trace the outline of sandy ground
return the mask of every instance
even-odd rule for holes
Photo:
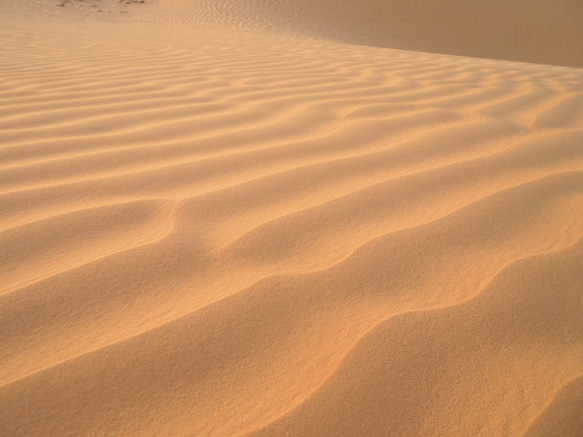
[[[49,436],[583,436],[583,380],[583,68],[583,4],[574,1],[382,0],[258,0],[237,2],[222,0],[64,0],[3,0],[0,9],[0,436]]]

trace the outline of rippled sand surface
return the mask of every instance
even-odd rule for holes
[[[583,9],[574,1],[534,1],[523,13],[520,1],[425,1],[191,0],[55,0],[5,0],[0,7],[0,430],[1,436],[571,436],[583,436],[583,94]]]

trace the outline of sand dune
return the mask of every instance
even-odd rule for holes
[[[258,0],[247,2],[164,0],[146,2],[9,0],[0,18],[0,436],[154,435],[297,435],[578,436],[583,428],[580,411],[583,368],[583,72],[576,45],[582,41],[580,7],[574,2],[447,2],[325,2]]]
[[[164,9],[168,4],[176,13],[172,18],[188,22],[219,23],[242,28],[284,30],[293,34],[330,38],[337,41],[394,48],[480,57],[583,67],[583,55],[578,48],[583,46],[583,3],[570,0],[532,0],[527,2],[520,0],[425,0],[421,1],[401,0],[248,0],[243,2],[196,0],[165,0]]]

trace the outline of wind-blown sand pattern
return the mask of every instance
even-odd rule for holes
[[[242,2],[192,0],[98,1],[8,0],[0,8],[0,436],[235,436],[583,436],[583,68],[583,12],[578,2],[537,0],[524,11],[526,18],[512,22],[522,2],[460,2],[351,1],[261,0]],[[438,24],[440,7],[452,26]],[[481,17],[478,25],[465,17]]]

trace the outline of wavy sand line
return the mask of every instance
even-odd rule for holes
[[[337,266],[336,267],[332,267],[330,268],[334,271],[341,271],[345,269],[341,266]],[[357,258],[355,259],[361,258],[361,257],[354,255],[350,258]],[[374,241],[373,243],[368,243],[367,246],[375,245]],[[439,221],[442,222],[446,223],[450,220],[443,220]],[[491,199],[487,202],[492,203],[493,201],[493,199]],[[260,280],[263,282],[264,282],[266,278],[264,278]],[[388,236],[386,236],[382,239],[386,239],[386,237],[390,237],[390,235]],[[464,215],[468,215],[466,211]],[[181,316],[180,318],[182,319],[185,318]],[[376,239],[378,240],[381,238],[380,237]],[[531,187],[530,191],[533,191]],[[116,300],[117,299],[112,300],[115,302]],[[403,232],[404,231],[401,231],[401,235]],[[378,242],[376,244],[378,247]],[[459,212],[457,215],[459,216]],[[432,225],[430,226],[434,226],[436,225]],[[111,319],[110,322],[108,323],[111,323]],[[361,248],[360,251],[362,251]],[[346,261],[347,260],[343,261],[346,262]],[[548,250],[550,249],[545,249]],[[330,269],[325,269],[328,270]],[[126,323],[128,322],[123,322]]]
[[[365,187],[358,190],[356,191],[366,190],[364,189],[370,188],[370,184],[369,187]],[[459,161],[458,163],[450,164],[449,165],[449,166],[454,165],[460,165]],[[410,174],[408,175],[406,174],[403,176],[400,177],[409,177],[412,175]],[[417,173],[420,174],[425,172],[427,171],[426,169],[424,170]],[[331,201],[331,199],[329,199],[324,201],[327,203]],[[343,197],[349,194],[344,194],[340,196]],[[354,186],[352,191],[353,193],[354,191]],[[318,204],[320,205],[323,203],[321,202]],[[288,212],[287,216],[289,214],[289,210]],[[390,180],[394,180],[394,177],[393,179]],[[380,182],[378,183],[383,183],[381,182]]]
[[[576,261],[576,256],[580,256],[583,246],[580,240],[570,246],[557,251],[527,257],[509,264],[494,277],[481,292],[469,299],[450,306],[432,308],[424,310],[418,310],[397,314],[378,324],[361,336],[352,346],[334,372],[316,391],[304,399],[293,409],[271,423],[266,424],[263,428],[249,433],[249,435],[278,435],[283,432],[287,435],[291,435],[297,432],[321,432],[326,435],[333,435],[336,431],[347,432],[347,419],[338,417],[339,410],[348,410],[342,405],[335,405],[332,400],[326,400],[323,412],[321,407],[309,405],[317,402],[315,399],[327,396],[335,396],[336,392],[342,390],[342,386],[350,386],[354,380],[340,374],[353,371],[346,368],[362,368],[363,361],[359,359],[358,355],[370,356],[372,354],[362,351],[367,343],[373,343],[375,337],[381,337],[384,330],[386,337],[392,337],[393,343],[392,349],[399,348],[405,341],[391,332],[396,329],[392,325],[399,326],[399,322],[406,326],[420,323],[423,327],[422,333],[414,332],[408,336],[429,336],[427,330],[432,329],[419,320],[423,317],[436,318],[443,312],[442,319],[447,318],[447,312],[457,312],[466,319],[470,319],[472,315],[463,314],[461,309],[465,307],[478,307],[477,303],[482,303],[481,313],[489,314],[488,305],[480,302],[492,293],[490,289],[499,289],[498,294],[507,293],[499,284],[505,279],[508,281],[508,275],[512,281],[512,274],[516,270],[528,270],[528,263],[533,261],[539,264],[549,258],[553,259],[570,252],[575,252],[579,255],[571,255],[572,261]],[[503,415],[497,415],[496,410],[501,412],[505,411],[506,405],[495,405],[500,399],[490,395],[492,399],[486,399],[490,404],[490,408],[477,413],[484,417],[484,422],[473,424],[466,419],[463,423],[448,424],[448,429],[444,429],[443,432],[460,434],[468,432],[476,432],[487,435],[494,429],[488,422],[505,422],[507,429],[516,432],[533,418],[523,415],[510,417]],[[389,429],[393,432],[434,432],[435,421],[430,428],[422,421],[422,417],[418,417],[407,424],[408,428],[398,427],[398,415],[400,410],[404,410],[403,406],[395,408],[395,404],[408,401],[405,392],[403,397],[391,393],[382,398],[376,398],[372,395],[372,402],[376,403],[376,407],[369,406],[377,410],[376,419],[383,421],[383,429]],[[547,400],[544,392],[547,388],[546,384],[535,383],[529,389],[535,391],[543,389],[542,399],[538,399],[533,409],[532,400],[528,398],[520,391],[524,389],[514,387],[515,397],[509,399],[508,402],[521,402],[522,408],[533,411],[536,418],[542,417],[534,411],[540,410],[542,404]],[[573,382],[573,376],[577,376],[582,369],[581,362],[575,359],[562,365],[568,369],[566,373],[557,371],[559,382],[554,386],[562,389]],[[408,349],[405,353],[423,356],[428,362],[425,366],[446,367],[454,367],[452,363],[438,364],[443,358],[432,359],[430,352],[418,351]],[[372,391],[392,391],[402,387],[406,390],[410,388],[410,384],[405,381],[386,385],[376,380],[376,389],[371,387]],[[303,418],[294,424],[292,419],[299,416],[301,409],[308,410],[312,408],[321,417],[314,419]],[[398,356],[396,351],[391,351],[387,344],[387,339],[382,339],[375,347],[381,349],[385,356]],[[528,358],[541,360],[543,373],[548,371],[548,365],[535,354],[544,351],[544,347],[534,352],[524,352],[525,356],[532,355]],[[376,425],[356,420],[350,429],[359,429],[362,433],[368,427],[374,429]],[[367,374],[374,373],[382,380],[382,367],[374,366],[364,370]],[[482,379],[486,382],[488,378],[493,378],[492,373],[482,376],[474,371],[466,372],[468,377],[478,377],[475,379]],[[422,381],[423,388],[429,396],[435,396],[430,387],[431,381]],[[519,371],[510,367],[507,378],[512,386],[512,379],[517,377]],[[453,355],[458,346],[454,345],[451,350],[444,350],[445,354]],[[448,405],[439,408],[441,414],[449,414]],[[522,273],[515,273],[514,283],[518,279],[519,283],[522,282]],[[470,392],[466,396],[474,397],[473,402],[480,403],[481,399],[475,399],[475,392]],[[328,416],[334,416],[342,422],[338,424],[329,420]],[[473,358],[466,367],[477,367]],[[461,330],[456,332],[456,336],[469,336]],[[497,363],[500,367],[509,366],[507,362]],[[284,428],[282,423],[287,421],[293,423]],[[366,398],[368,394],[361,392],[359,398]],[[391,405],[385,406],[382,401],[386,402],[389,398]],[[354,399],[347,402],[357,403],[363,401]],[[491,320],[490,324],[500,323],[500,320]],[[527,292],[522,299],[531,299]],[[546,404],[551,406],[556,395],[554,395],[551,402]],[[457,362],[457,366],[464,367],[463,363]],[[447,402],[446,398],[440,396],[441,401]],[[561,359],[556,359],[556,365],[560,363]],[[503,337],[497,341],[507,341]],[[408,372],[403,367],[400,372]],[[575,370],[575,375],[568,375]],[[507,296],[499,296],[504,300]],[[393,405],[395,411],[390,410]],[[538,303],[544,305],[545,301]],[[580,349],[579,356],[583,353]],[[403,329],[396,328],[402,332]],[[496,358],[490,360],[495,362]],[[560,380],[566,376],[567,379]],[[583,328],[579,326],[579,331]],[[460,402],[456,398],[455,402]],[[296,425],[295,430],[292,425]],[[358,414],[358,408],[355,413]],[[350,398],[342,398],[347,400]]]
[[[559,435],[567,437],[575,437],[581,434],[583,428],[578,420],[578,416],[581,409],[581,391],[583,380],[583,373],[566,382],[552,397],[539,414],[525,429],[521,436],[524,437],[530,437],[550,435]]]
[[[0,244],[4,247],[20,247],[20,253],[11,256],[10,262],[5,263],[0,270],[4,281],[0,287],[0,296],[42,281],[62,273],[135,248],[153,244],[163,239],[171,233],[173,226],[172,218],[178,205],[177,203],[160,202],[153,214],[145,214],[139,209],[144,209],[143,201],[135,202],[81,210],[76,212],[58,216],[24,228],[13,228],[12,232],[0,231]],[[91,227],[91,235],[84,236],[78,229],[87,230],[86,221],[95,221],[95,225]],[[104,236],[108,239],[115,237],[113,241],[100,241]],[[51,240],[50,245],[45,242],[47,234]],[[61,240],[69,241],[65,247]],[[0,252],[2,258],[6,255]],[[146,215],[147,222],[142,215]]]
[[[457,205],[454,209],[446,211],[444,215],[433,216],[429,221],[422,221],[411,227],[395,227],[386,233],[382,233],[369,239],[361,240],[361,244],[366,244],[380,237],[388,235],[418,226],[422,226],[448,217],[471,206],[476,202],[487,200],[491,197],[519,188],[523,188],[536,183],[543,182],[548,179],[579,174],[580,170],[568,170],[563,172],[546,174],[534,179],[523,181],[517,184],[506,186],[496,191],[488,193],[471,201],[467,204]],[[316,211],[321,207],[349,196],[358,195],[360,191],[365,191],[370,188],[373,188],[386,182],[397,182],[401,180],[425,174],[426,170],[421,172],[383,181],[369,186],[365,186],[363,189],[349,192],[337,198],[329,199],[310,207],[290,211],[286,214],[265,221],[259,224],[229,243],[229,245],[240,239],[244,235],[260,228],[265,225],[270,225],[281,219],[298,213]],[[126,202],[103,205],[93,205],[86,208],[71,211],[55,216],[51,216],[31,223],[42,226],[44,221],[51,220],[72,214],[83,213],[89,210],[107,207],[117,207],[139,202],[141,200],[127,200]],[[348,257],[361,246],[356,246],[358,247],[348,254],[344,259]],[[182,200],[187,201],[197,200],[196,198],[191,198]],[[22,226],[11,228],[11,230],[18,230]],[[265,218],[265,213],[262,211],[261,217]],[[225,250],[228,246],[223,246],[221,250]],[[28,233],[27,228],[22,231]],[[209,194],[216,194],[215,191]]]
[[[275,161],[285,163],[286,156],[292,155],[295,149],[305,149],[317,141],[324,144],[329,143],[342,136],[348,137],[345,132],[350,129],[364,131],[379,124],[371,121],[354,121],[345,128],[336,129],[332,133],[314,138],[304,139],[294,144],[285,143],[272,145],[268,147],[256,147],[250,150],[204,156],[196,156],[200,154],[194,151],[195,159],[189,159],[185,155],[163,157],[155,156],[151,158],[147,156],[139,161],[139,151],[133,150],[125,155],[127,164],[132,166],[128,169],[116,169],[124,163],[121,159],[111,162],[110,156],[101,156],[97,159],[88,160],[78,159],[72,163],[62,163],[61,168],[51,163],[45,166],[36,164],[33,168],[28,169],[16,168],[8,168],[0,169],[0,180],[11,182],[17,186],[13,190],[0,192],[0,195],[33,189],[54,187],[67,184],[105,179],[139,173],[165,169],[189,164],[206,163],[211,160],[225,159],[225,165],[229,164],[227,159],[232,159],[243,153],[256,155],[263,154]],[[319,154],[328,160],[362,156],[368,153],[386,148],[386,139],[392,136],[397,137],[408,130],[415,130],[424,125],[427,131],[449,125],[457,121],[458,117],[445,111],[441,112],[436,111],[423,114],[416,114],[387,120],[383,129],[378,129],[376,141],[356,152],[343,150],[346,146],[342,148],[337,146],[333,150],[323,147],[316,153],[312,153],[301,161],[317,163]],[[54,178],[53,173],[62,174],[63,181],[58,179],[52,183],[41,184],[31,187],[24,184],[23,189],[18,189],[18,175],[22,178],[28,177],[43,182],[43,175]],[[92,167],[99,177],[89,177],[69,180],[64,177],[73,172],[91,176],[87,169],[88,165]],[[273,151],[282,148],[283,160],[278,160],[278,156],[274,156]],[[148,158],[152,161],[151,165],[144,161]],[[109,173],[107,167],[114,167]],[[367,139],[366,135],[363,131],[363,139]],[[315,154],[317,159],[309,158]],[[351,141],[346,141],[349,146]]]
[[[456,306],[464,305],[468,302],[462,302],[457,305]],[[362,338],[359,342],[359,343],[363,341]],[[472,299],[470,300],[474,300],[476,299]],[[532,258],[531,256],[530,258]],[[383,324],[385,324],[384,322]]]
[[[333,201],[329,199],[322,203],[321,202],[317,205],[315,206],[320,206],[326,203]],[[261,226],[265,225],[267,222],[264,221],[262,224],[256,226],[254,229],[258,228]],[[355,193],[357,193],[360,191],[365,190],[371,187],[366,187],[359,190]],[[341,197],[345,197],[345,196],[350,194],[354,194],[354,192],[347,194],[341,196]],[[289,209],[286,215],[286,216],[290,214]],[[406,176],[401,176],[403,177],[412,176],[410,175],[404,175]],[[456,163],[458,164],[451,164],[454,165],[460,165],[460,163]],[[251,232],[253,230],[252,229],[247,231],[247,232]],[[426,171],[422,171],[418,173],[423,173]],[[301,210],[299,211],[305,211],[305,209]],[[236,239],[242,238],[241,237],[241,236],[237,238]],[[270,221],[274,219],[272,217],[272,219]],[[310,207],[313,208],[315,207]],[[279,216],[282,217],[284,216]]]

